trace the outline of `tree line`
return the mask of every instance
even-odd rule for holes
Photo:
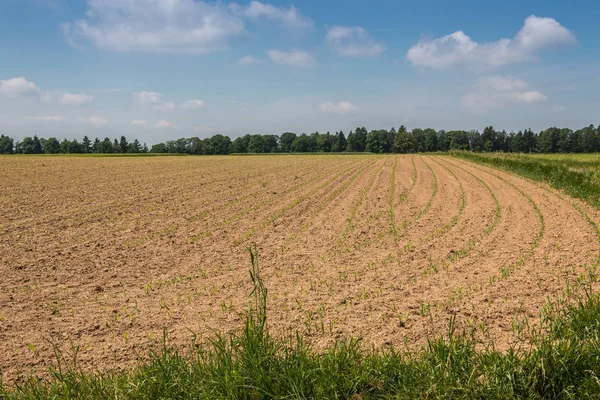
[[[490,126],[480,132],[476,130],[455,130],[451,131],[415,128],[409,131],[402,125],[397,129],[368,131],[363,127],[349,132],[347,136],[342,132],[302,134],[288,132],[278,135],[247,134],[232,141],[229,137],[219,134],[203,139],[197,137],[183,138],[153,145],[150,149],[136,139],[130,143],[123,135],[119,140],[106,138],[102,140],[96,139],[92,142],[86,135],[81,142],[64,139],[60,142],[55,138],[26,137],[18,143],[8,136],[0,135],[0,154],[113,153],[174,153],[196,155],[222,155],[235,153],[242,154],[329,152],[412,153],[460,150],[479,152],[558,153],[591,153],[600,152],[600,127],[590,126],[577,130],[552,127],[535,134],[531,129],[515,132],[499,131]]]
[[[95,153],[145,153],[149,152],[148,148],[146,144],[141,144],[137,139],[129,143],[125,137],[121,136],[120,140],[107,138],[101,140],[97,138],[92,142],[86,135],[82,141],[64,139],[61,141],[53,137],[46,139],[35,136],[31,137],[25,137],[21,142],[16,142],[11,138],[4,135],[0,135],[0,154],[72,154]]]

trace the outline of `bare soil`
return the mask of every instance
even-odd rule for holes
[[[225,332],[241,327],[240,313],[248,306],[250,287],[248,246],[257,244],[264,279],[269,290],[269,324],[273,333],[285,335],[297,330],[318,349],[345,337],[361,338],[366,346],[414,347],[445,331],[452,317],[460,327],[478,329],[483,340],[494,340],[499,348],[508,346],[515,341],[515,328],[522,320],[535,325],[545,301],[598,260],[600,245],[594,226],[583,214],[600,223],[598,211],[550,189],[507,173],[444,156],[363,156],[89,158],[49,157],[0,157],[0,322],[0,369],[6,382],[26,374],[43,372],[55,359],[54,350],[59,349],[67,356],[76,352],[78,363],[85,368],[125,368],[167,334],[170,343],[185,346],[212,335],[214,330]]]

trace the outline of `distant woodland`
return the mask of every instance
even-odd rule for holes
[[[554,153],[591,153],[600,152],[600,127],[591,126],[576,130],[565,128],[549,128],[537,133],[530,129],[509,133],[488,127],[481,132],[460,130],[451,131],[415,128],[409,131],[403,126],[386,130],[368,130],[363,127],[350,131],[346,136],[345,132],[301,134],[287,132],[280,135],[262,134],[248,134],[232,140],[227,136],[219,134],[203,139],[196,137],[182,138],[152,145],[151,149],[137,140],[129,141],[122,135],[120,139],[98,138],[92,140],[86,136],[81,141],[64,139],[60,141],[56,138],[27,137],[18,142],[8,136],[0,135],[0,154],[14,154],[135,153],[171,153],[197,155],[223,155],[237,153],[304,153],[323,152],[327,153],[350,152],[391,153],[412,153],[460,150],[479,152]]]

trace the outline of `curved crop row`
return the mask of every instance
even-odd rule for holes
[[[256,233],[266,228],[268,225],[282,216],[288,211],[312,196],[316,193],[323,189],[328,185],[336,180],[341,176],[349,172],[348,170],[344,170],[309,192],[309,193],[302,195],[292,202],[287,205],[266,221],[260,225],[256,225],[243,235],[241,238],[234,241],[234,245],[236,246],[253,236]]]
[[[310,226],[310,222],[326,208],[333,200],[337,198],[348,189],[353,182],[359,177],[369,168],[375,164],[376,160],[374,160],[362,168],[353,175],[346,182],[327,197],[308,218],[300,227],[299,231],[289,236],[284,242],[282,246],[282,251],[288,248],[289,244],[298,237],[299,233],[303,232],[305,230]]]

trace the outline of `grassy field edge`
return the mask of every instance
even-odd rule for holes
[[[486,153],[477,153],[456,151],[448,154],[452,156],[514,173],[538,181],[546,183],[555,188],[563,191],[572,197],[583,200],[600,209],[600,162],[600,158],[592,155],[538,155],[516,154]]]

